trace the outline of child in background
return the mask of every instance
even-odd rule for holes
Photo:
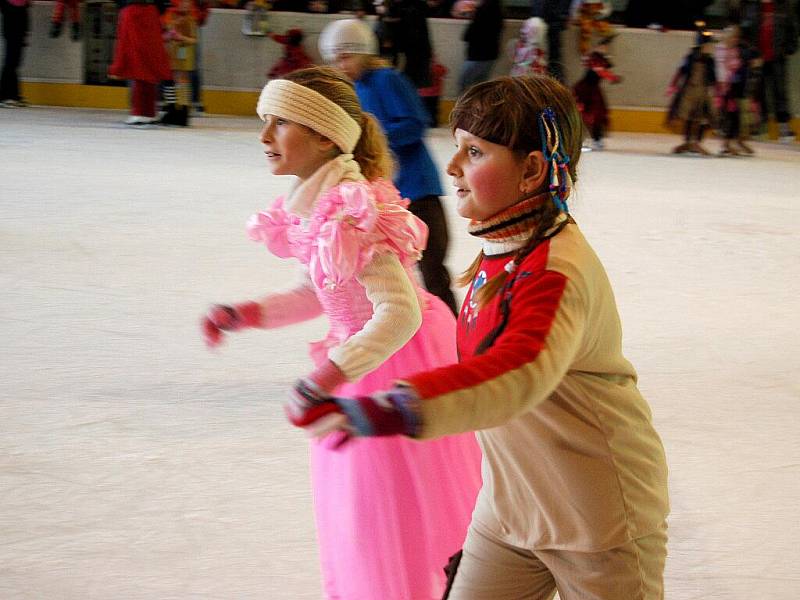
[[[715,65],[713,55],[713,38],[710,32],[703,29],[704,22],[697,34],[695,44],[676,72],[669,86],[667,93],[673,96],[667,119],[667,126],[673,129],[679,129],[683,125],[685,141],[671,151],[677,154],[690,152],[705,155],[710,153],[700,144],[707,130],[712,127],[716,119],[714,95],[716,90]]]
[[[189,121],[189,108],[191,104],[191,75],[195,68],[195,51],[197,39],[197,23],[193,11],[192,0],[174,0],[164,17],[165,38],[173,72],[173,85],[164,85],[164,98],[166,105],[166,113],[161,120],[162,124],[170,125],[187,126]]]
[[[437,127],[439,123],[439,106],[443,88],[443,81],[449,71],[444,65],[437,61],[435,57],[431,57],[430,72],[431,85],[423,88],[418,88],[418,93],[430,116],[430,127]]]
[[[582,57],[588,53],[592,45],[592,36],[596,33],[602,38],[608,38],[614,35],[612,28],[607,19],[612,13],[611,3],[607,0],[598,1],[594,0],[573,0],[570,10],[571,20],[579,26],[579,51]]]
[[[56,0],[51,22],[51,28],[48,36],[55,39],[61,35],[65,13],[68,10],[71,24],[71,38],[74,42],[80,39],[80,15],[79,0]]]
[[[268,0],[250,0],[243,5],[246,11],[243,19],[242,26],[242,34],[248,36],[266,36],[270,28],[268,12],[270,8],[270,4]]]
[[[213,307],[202,323],[208,344],[217,345],[223,332],[249,327],[276,328],[326,314],[331,326],[327,337],[309,347],[316,368],[296,387],[291,413],[301,411],[308,396],[335,392],[350,395],[374,392],[420,368],[443,365],[455,359],[455,320],[445,304],[416,285],[411,271],[425,245],[426,226],[404,208],[407,204],[388,180],[392,160],[378,122],[361,108],[351,82],[333,69],[316,67],[295,72],[265,85],[256,110],[265,123],[261,138],[271,173],[297,176],[297,182],[287,197],[279,197],[271,208],[251,218],[249,235],[281,258],[296,258],[303,266],[303,283],[295,289],[268,295],[258,302]],[[480,482],[480,453],[472,433],[425,443],[402,439],[351,440],[343,444],[337,438],[311,442],[311,463],[314,503],[326,599],[439,599],[445,586],[442,567],[462,543]]]
[[[754,154],[753,149],[744,142],[747,132],[744,99],[749,66],[751,61],[750,52],[742,43],[738,26],[732,25],[724,29],[722,42],[715,47],[715,57],[717,85],[717,105],[720,111],[721,127],[724,139],[720,154],[724,156],[736,156],[742,154]]]
[[[0,0],[0,15],[2,15],[3,60],[2,71],[0,75],[0,108],[20,108],[27,107],[28,103],[23,99],[20,92],[19,69],[23,56],[23,50],[27,43],[27,38],[30,28],[30,0]]]
[[[586,68],[583,78],[577,82],[573,89],[579,111],[592,139],[592,149],[601,151],[604,147],[604,140],[609,121],[607,104],[601,85],[603,79],[615,84],[621,82],[621,77],[614,73],[607,52],[609,39],[601,41],[599,45],[589,54],[584,56],[582,61]]]
[[[758,53],[748,46],[745,53],[749,56],[744,89],[744,96],[741,109],[741,115],[742,121],[740,126],[745,140],[760,135],[763,126],[762,119],[763,110],[760,104],[760,93],[763,82],[762,77],[763,61]]]
[[[466,42],[465,53],[465,59],[462,63],[459,78],[459,94],[467,90],[471,85],[490,79],[493,67],[500,54],[500,41],[505,22],[503,16],[503,6],[501,0],[462,0],[454,4],[452,14],[457,18],[466,18],[470,20],[462,35],[462,40]]]
[[[197,41],[195,45],[195,60],[194,69],[191,74],[191,80],[192,92],[191,96],[192,104],[192,115],[202,115],[205,111],[202,95],[203,79],[203,67],[202,63],[203,47],[203,29],[207,22],[210,11],[210,4],[208,0],[195,0],[193,3],[193,12],[197,26]]]
[[[113,62],[108,69],[109,78],[131,80],[131,115],[126,120],[124,124],[139,127],[157,123],[156,112],[156,85],[163,82],[165,86],[174,86],[169,58],[164,43],[161,16],[167,8],[166,0],[156,0],[152,3],[143,4],[133,0],[116,0],[118,14]]]
[[[291,28],[284,34],[269,33],[269,38],[283,46],[283,56],[272,67],[267,73],[267,79],[273,79],[280,78],[294,71],[312,66],[313,63],[304,50],[303,45],[304,34],[301,28]]]
[[[799,36],[798,4],[796,0],[743,0],[735,3],[741,27],[742,36],[753,50],[757,51],[761,60],[759,80],[758,105],[761,111],[760,120],[763,130],[759,135],[767,133],[766,128],[771,114],[774,118],[778,127],[778,139],[783,143],[794,143],[796,136],[791,126],[792,112],[790,107],[791,81],[798,79],[790,65],[791,56],[797,52]]]
[[[543,19],[536,17],[531,17],[525,21],[521,27],[519,37],[514,48],[513,63],[510,73],[513,76],[536,75],[543,75],[547,73],[548,68],[546,51],[547,47],[547,26]]]
[[[484,480],[462,555],[452,561],[450,600],[550,600],[557,589],[561,599],[662,600],[666,553],[667,469],[662,444],[652,424],[650,409],[637,388],[637,373],[622,353],[622,329],[612,289],[602,264],[568,212],[567,205],[580,156],[582,126],[571,92],[552,78],[504,77],[475,86],[459,99],[450,117],[457,148],[447,168],[457,190],[459,215],[469,219],[468,232],[481,239],[483,249],[461,281],[472,281],[458,321],[459,363],[399,379],[388,392],[352,398],[316,398],[302,416],[291,420],[313,436],[341,430],[357,438],[404,436],[423,440],[475,429],[482,447]]]
[[[389,145],[399,165],[394,181],[402,196],[410,200],[409,210],[426,224],[429,230],[428,244],[419,264],[424,283],[428,290],[442,299],[455,315],[458,311],[453,293],[450,287],[450,275],[444,264],[449,238],[445,215],[440,199],[442,190],[437,169],[426,147],[424,138],[428,127],[429,116],[416,90],[407,78],[393,69],[378,56],[378,41],[373,31],[361,20],[348,19],[331,22],[322,31],[319,41],[320,53],[326,62],[333,64],[355,82],[355,88],[364,110],[376,116],[387,136]]]

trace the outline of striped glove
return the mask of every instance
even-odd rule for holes
[[[407,386],[396,386],[389,391],[353,398],[311,396],[309,400],[312,406],[304,412],[302,419],[290,419],[294,425],[304,428],[312,437],[322,437],[334,431],[343,430],[354,436],[361,437],[379,437],[395,435],[403,435],[415,437],[422,428],[418,408],[419,400],[414,389]]]

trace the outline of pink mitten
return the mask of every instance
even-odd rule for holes
[[[317,407],[325,403],[336,388],[346,381],[344,374],[334,362],[328,360],[306,377],[297,381],[291,390],[289,401],[285,408],[287,415],[292,423],[299,426],[303,422],[312,417],[307,417],[306,413],[314,411]]]
[[[290,398],[285,408],[288,419],[296,426],[306,428],[306,431],[315,436],[315,429],[324,422],[327,426],[322,443],[328,450],[336,450],[349,440],[349,433],[339,430],[339,426],[346,424],[346,419],[341,413],[336,405],[330,401],[330,395],[338,386],[346,381],[344,374],[334,362],[328,360],[306,377],[297,381],[290,392]]]
[[[225,305],[213,305],[202,319],[201,324],[203,335],[207,345],[213,348],[220,344],[223,339],[223,331],[235,331],[250,327],[262,327],[262,316],[260,304],[253,302],[245,303],[231,306]]]

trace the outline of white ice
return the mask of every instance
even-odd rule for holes
[[[287,285],[294,268],[245,238],[243,222],[290,184],[267,173],[257,136],[257,119],[202,118],[187,129],[125,129],[120,112],[33,108],[0,112],[0,323],[0,599],[128,600],[239,599],[308,600],[322,597],[310,502],[306,440],[285,423],[281,406],[288,385],[309,368],[305,342],[323,334],[324,319],[282,331],[239,333],[216,353],[202,346],[198,318],[211,302],[244,300]],[[672,507],[665,597],[669,600],[796,600],[800,593],[800,154],[793,148],[758,143],[753,158],[697,158],[668,154],[678,137],[615,134],[608,141],[608,151],[584,154],[574,215],[604,261],[614,285],[625,328],[625,351],[635,365],[668,453]],[[448,198],[454,272],[466,266],[477,250]],[[453,147],[445,130],[435,130],[429,141],[441,166]]]

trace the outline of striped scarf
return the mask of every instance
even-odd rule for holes
[[[543,212],[549,208],[550,196],[547,192],[522,200],[491,217],[483,221],[472,220],[468,226],[468,233],[483,240],[483,250],[485,255],[493,255],[502,254],[514,251],[522,247],[530,239],[531,234]]]

